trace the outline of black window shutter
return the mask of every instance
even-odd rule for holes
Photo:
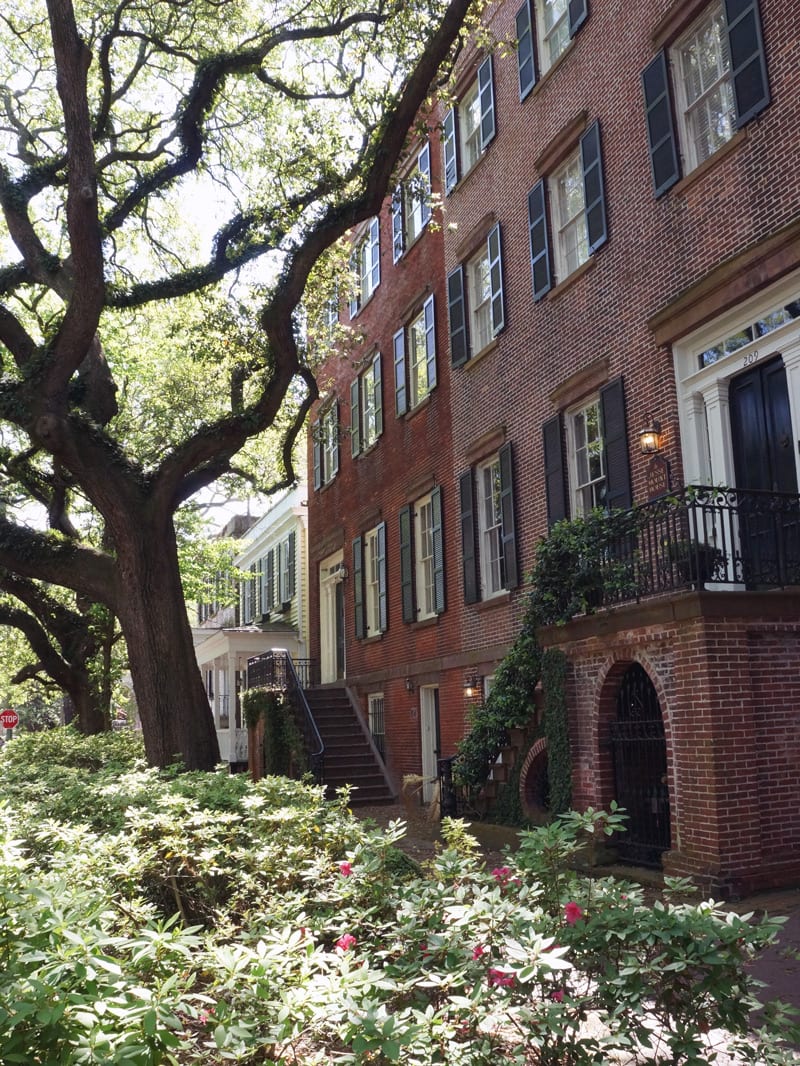
[[[405,353],[405,329],[400,329],[393,337],[395,388],[396,413],[399,417],[407,412],[407,406],[406,372]]]
[[[463,365],[469,359],[464,290],[464,281],[463,268],[459,266],[449,274],[447,279],[450,340],[452,365],[457,366]]]
[[[529,192],[528,203],[531,259],[534,301],[541,299],[552,286],[546,214],[545,183],[543,179]]]
[[[378,620],[380,632],[385,632],[388,627],[388,600],[386,546],[386,523],[381,521],[376,530],[377,561],[378,575]]]
[[[595,121],[581,138],[580,142],[584,189],[585,212],[588,240],[588,250],[590,254],[607,241],[607,225],[599,122]]]
[[[472,469],[461,475],[459,481],[463,577],[465,603],[469,604],[477,602],[479,598],[477,562],[475,543],[474,489]]]
[[[449,194],[455,186],[458,180],[458,163],[456,125],[457,121],[455,108],[451,108],[444,117],[442,136],[444,163],[444,182],[445,194]]]
[[[351,453],[354,457],[358,455],[361,449],[360,440],[360,378],[357,376],[351,384],[351,400],[350,404],[351,412]]]
[[[404,250],[403,191],[403,187],[401,183],[395,188],[391,202],[391,221],[393,262],[397,262],[402,257]]]
[[[434,296],[432,293],[425,301],[423,306],[426,352],[426,371],[428,388],[431,389],[436,385],[437,379],[436,356],[435,314],[434,301]]]
[[[519,585],[514,508],[512,447],[509,442],[499,450],[500,472],[500,500],[502,524],[502,544],[505,569],[505,587],[511,590]]]
[[[421,206],[421,224],[424,226],[429,222],[432,212],[431,202],[430,198],[432,185],[431,178],[430,144],[427,142],[418,155],[418,169],[421,181],[421,186],[420,193],[424,195]]]
[[[328,416],[332,420],[334,437],[331,460],[331,470],[325,472],[326,479],[330,480],[338,473],[339,467],[339,404],[337,399]]]
[[[518,56],[517,54],[520,100],[524,99],[534,87],[536,80],[536,74],[530,0],[525,1],[516,16],[516,33],[518,45]]]
[[[481,119],[480,120],[480,136],[481,150],[484,150],[494,137],[496,132],[494,92],[493,80],[492,59],[490,54],[478,68],[478,83]]]
[[[287,598],[290,600],[294,598],[296,590],[296,531],[289,532],[287,545],[288,555],[288,579]]]
[[[442,492],[441,487],[435,487],[431,494],[433,557],[434,594],[434,612],[439,615],[445,611],[444,555],[442,504]]]
[[[724,0],[731,59],[731,68],[737,116],[737,128],[744,125],[763,110],[771,102],[767,75],[766,62],[758,0]]]
[[[383,430],[382,401],[382,380],[381,357],[379,351],[375,356],[372,363],[372,377],[371,386],[373,390],[375,419],[375,426],[376,436],[380,436]]]
[[[600,400],[606,476],[606,494],[605,505],[608,510],[617,509],[629,509],[632,505],[632,495],[623,380],[621,376],[608,383],[600,391]]]
[[[573,38],[579,29],[587,19],[588,15],[588,0],[569,0],[568,7],[569,31],[570,37]]]
[[[659,197],[678,181],[680,174],[675,133],[669,87],[666,53],[662,50],[642,72],[642,82],[645,104],[648,140],[655,196]]]
[[[496,336],[504,327],[504,304],[502,258],[501,237],[500,223],[498,221],[489,233],[487,239],[487,248],[489,265],[491,301],[490,307],[492,331],[492,335]]]
[[[564,456],[562,438],[561,415],[556,415],[543,424],[543,439],[548,527],[552,527],[557,522],[568,517]]]
[[[265,609],[270,610],[274,607],[275,601],[275,554],[273,548],[268,553],[266,559],[267,562],[266,571],[267,592]]]
[[[311,431],[312,439],[313,461],[313,487],[318,490],[321,486],[322,480],[322,471],[321,467],[322,455],[322,450],[320,437],[321,431],[321,424],[318,419],[312,423]]]
[[[410,506],[400,509],[399,516],[401,592],[402,616],[404,622],[409,623],[415,620],[415,611],[413,577],[412,524],[412,514]]]
[[[366,630],[364,605],[363,566],[363,538],[359,536],[353,540],[353,585],[354,607],[355,635],[356,639],[364,639]]]

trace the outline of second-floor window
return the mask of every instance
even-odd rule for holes
[[[442,514],[442,487],[436,487],[428,494],[400,511],[399,518],[401,587],[403,622],[412,622],[426,619],[442,613],[445,608],[444,563],[444,548]]]
[[[436,384],[436,349],[434,296],[430,295],[425,301],[422,308],[411,320],[408,325],[396,333],[393,340],[394,357],[396,414],[401,415],[417,407],[429,394]]]
[[[512,459],[511,444],[505,444],[498,453],[462,475],[459,480],[461,511],[462,555],[465,603],[471,603],[492,598],[518,585]]]
[[[357,242],[350,260],[352,293],[349,305],[350,319],[356,316],[361,308],[370,298],[380,283],[380,266],[379,221],[376,217],[370,221],[364,236]]]
[[[544,75],[563,53],[588,16],[588,0],[525,0],[516,17],[516,25],[520,98],[524,99],[535,85],[538,76]]]
[[[353,540],[353,582],[356,638],[361,639],[379,635],[386,630],[388,623],[386,552],[386,524],[382,523]]]
[[[365,369],[354,380],[351,385],[351,452],[354,457],[370,448],[381,434],[383,429],[381,367],[380,353],[375,353]]]

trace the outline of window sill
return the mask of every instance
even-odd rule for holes
[[[378,643],[383,640],[383,633],[376,633],[362,638],[362,644],[367,645]]]
[[[547,84],[565,61],[567,57],[571,52],[575,44],[575,38],[572,38],[558,57],[550,66],[545,73],[540,76],[535,84],[525,98],[526,99],[533,98],[547,87]],[[537,68],[538,66],[538,54],[537,56]]]
[[[413,239],[409,242],[404,236],[404,245],[403,250],[400,256],[393,260],[394,265],[402,264],[411,251],[416,246],[427,231],[430,222],[430,218],[422,227],[419,233],[415,235]]]
[[[485,358],[490,353],[498,347],[498,340],[495,336],[491,341],[476,353],[470,357],[464,365],[464,369],[469,369]]]
[[[482,612],[500,606],[508,605],[511,600],[511,593],[508,589],[491,597],[490,598],[481,600],[469,606],[474,607],[478,612]]]
[[[748,129],[744,128],[737,131],[729,140],[710,156],[681,179],[665,195],[679,195],[683,193],[736,149],[748,136]]]
[[[412,630],[419,630],[432,627],[438,624],[439,616],[435,614],[417,620],[410,624]]]
[[[427,393],[425,397],[417,403],[414,407],[409,409],[402,417],[406,420],[410,420],[421,411],[428,406],[431,402],[432,391]]]
[[[362,448],[354,458],[358,460],[371,454],[377,447],[381,438],[379,436],[375,441],[370,443],[369,445]]]
[[[379,284],[359,306],[355,313],[350,315],[349,318],[351,322],[358,318],[364,310],[372,301],[379,286]]]
[[[595,256],[590,254],[589,258],[564,279],[556,284],[546,295],[544,299],[555,299],[568,289],[593,268],[595,261]]]
[[[470,169],[462,175],[460,175],[457,181],[447,195],[451,196],[466,185],[474,174],[478,171],[482,162],[488,153],[492,142],[490,142],[482,151]]]

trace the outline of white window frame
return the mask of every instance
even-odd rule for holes
[[[600,396],[594,396],[566,413],[567,459],[571,509],[570,513],[576,516],[588,513],[594,508],[603,505],[606,487],[605,459]],[[592,461],[599,461],[599,471],[592,475]],[[594,426],[595,435],[590,438],[584,429]]]
[[[435,382],[431,384],[428,367],[428,338],[432,332],[435,360],[435,324],[432,303],[428,312],[424,306],[408,325],[406,337],[408,357],[407,361],[408,367],[409,406],[413,410],[429,395]]]
[[[355,317],[372,296],[380,283],[380,257],[379,224],[378,218],[372,218],[369,223],[365,234],[357,243],[351,258],[351,269],[354,275],[352,282],[354,291],[350,301],[350,318]]]
[[[432,495],[429,493],[414,504],[414,563],[417,617],[420,620],[435,616],[435,569],[433,523],[433,508]]]
[[[501,468],[499,454],[476,468],[476,476],[479,546],[479,568],[482,599],[488,599],[503,594],[506,590],[505,562],[503,548],[503,529],[501,495]]]
[[[460,170],[459,178],[462,178],[471,171],[482,155],[481,138],[481,111],[479,85],[476,77],[458,104],[458,127]]]
[[[491,313],[492,293],[489,250],[486,242],[482,242],[481,250],[466,263],[467,289],[467,307],[469,315],[469,336],[472,356],[476,354],[488,345],[493,339],[492,317]]]
[[[290,571],[290,541],[288,537],[277,546],[277,548],[279,564],[277,568],[278,572],[278,588],[279,600],[281,605],[290,601],[289,589],[290,585],[289,579]]]
[[[717,151],[732,138],[736,130],[736,115],[728,38],[722,2],[719,0],[709,6],[670,49],[671,74],[675,92],[678,133],[684,164],[683,171],[689,173]],[[705,32],[713,32],[716,24],[716,74],[693,98],[688,87],[689,76],[685,65]],[[708,122],[709,134],[705,144],[699,144],[700,139],[693,127],[696,118],[704,110],[707,118],[716,118],[718,125],[718,137],[712,141],[710,134],[712,122]],[[711,106],[716,94],[719,94],[719,107],[713,112]]]
[[[380,567],[378,545],[378,528],[376,527],[364,534],[363,540],[364,562],[364,615],[367,638],[380,634]]]
[[[580,147],[548,179],[552,214],[556,280],[561,281],[577,270],[589,257],[588,236],[585,209],[585,196],[583,170]]]
[[[319,428],[321,437],[320,445],[321,465],[321,485],[327,485],[332,481],[338,472],[338,431],[337,404],[333,405],[321,415]]]
[[[554,64],[570,43],[569,8],[568,0],[534,0],[536,28],[536,37],[540,76],[547,72]],[[548,17],[555,14],[554,18]]]
[[[367,369],[360,375],[360,388],[362,409],[361,414],[362,451],[370,448],[377,440],[379,435],[377,413],[379,405],[379,398],[377,394],[380,383],[376,376],[376,370],[374,360]]]

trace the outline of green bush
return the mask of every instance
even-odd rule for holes
[[[135,758],[114,775],[102,758],[85,770],[79,806],[51,816],[58,781],[51,768],[74,757],[74,737],[61,730],[62,751],[51,738],[44,765],[30,747],[26,804],[3,812],[0,864],[0,1044],[3,1063],[157,1066],[194,1063],[369,1064],[581,1066],[652,1048],[653,1061],[688,1066],[713,1062],[715,1045],[736,1044],[742,1063],[776,1064],[794,1061],[777,1037],[780,1018],[769,1017],[761,1034],[747,1034],[757,986],[746,967],[777,932],[780,923],[729,914],[714,902],[686,903],[683,884],[673,884],[664,899],[644,898],[640,888],[611,879],[593,880],[573,872],[577,855],[621,826],[620,811],[573,813],[523,835],[520,850],[489,871],[461,822],[444,822],[445,847],[422,871],[398,855],[402,823],[382,834],[351,817],[346,793],[327,803],[318,788],[271,776],[254,785],[241,776],[163,773],[139,768]],[[105,810],[115,781],[127,805],[103,820],[86,823],[87,806]],[[0,788],[19,773],[18,752],[0,756]]]

